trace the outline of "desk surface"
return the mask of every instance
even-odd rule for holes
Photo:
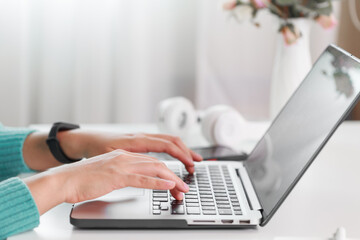
[[[63,204],[56,207],[41,217],[39,227],[32,231],[8,238],[12,240],[23,239],[107,239],[142,239],[151,240],[168,239],[175,240],[210,239],[224,239],[225,235],[228,240],[237,239],[273,239],[277,237],[293,236],[304,237],[330,237],[337,227],[342,226],[346,228],[348,236],[352,238],[360,238],[360,230],[358,216],[360,212],[360,191],[358,187],[360,180],[360,122],[348,122],[341,125],[340,127],[284,203],[267,226],[249,230],[82,230],[73,228],[69,221],[70,204]]]

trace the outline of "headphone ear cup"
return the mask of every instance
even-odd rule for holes
[[[176,97],[170,98],[162,101],[158,104],[157,111],[157,123],[158,127],[161,132],[178,136],[184,137],[189,131],[196,123],[197,119],[195,110],[191,102],[187,99],[183,97]]]
[[[239,142],[242,138],[244,123],[246,122],[244,118],[240,115],[240,113],[233,108],[229,106],[223,105],[216,105],[206,110],[202,119],[201,126],[204,137],[208,140],[211,144],[216,145],[232,147]]]

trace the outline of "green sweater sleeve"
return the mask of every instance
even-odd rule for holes
[[[31,172],[31,171],[24,162],[22,151],[23,145],[25,140],[28,135],[34,131],[34,130],[18,128],[2,127],[4,126],[0,125],[0,181],[7,179],[7,178],[16,176],[21,173],[26,172]]]
[[[33,130],[26,129],[3,127],[0,123],[0,182],[0,208],[0,239],[4,239],[14,234],[29,230],[35,227],[39,224],[39,213],[36,205],[29,190],[24,182],[18,178],[9,178],[24,172],[32,172],[25,163],[23,158],[22,151],[23,145],[26,138]]]
[[[5,239],[10,236],[15,234],[29,230],[39,225],[39,212],[30,192],[25,183],[18,178],[10,178],[0,183],[0,239]]]

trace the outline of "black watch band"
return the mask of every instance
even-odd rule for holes
[[[57,134],[59,131],[63,131],[76,129],[80,128],[80,126],[74,124],[62,122],[57,122],[55,123],[54,123],[50,131],[47,139],[46,142],[52,154],[55,158],[57,160],[60,162],[65,164],[77,162],[78,161],[82,159],[74,159],[68,158],[61,148],[59,141],[57,138]]]

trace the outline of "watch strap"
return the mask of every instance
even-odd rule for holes
[[[57,138],[57,133],[60,131],[64,131],[76,129],[80,128],[80,126],[75,124],[68,123],[62,122],[58,122],[54,123],[50,131],[47,139],[46,142],[52,154],[55,158],[57,160],[62,163],[67,164],[76,162],[82,159],[72,159],[66,156],[61,147],[60,144],[59,140]]]

